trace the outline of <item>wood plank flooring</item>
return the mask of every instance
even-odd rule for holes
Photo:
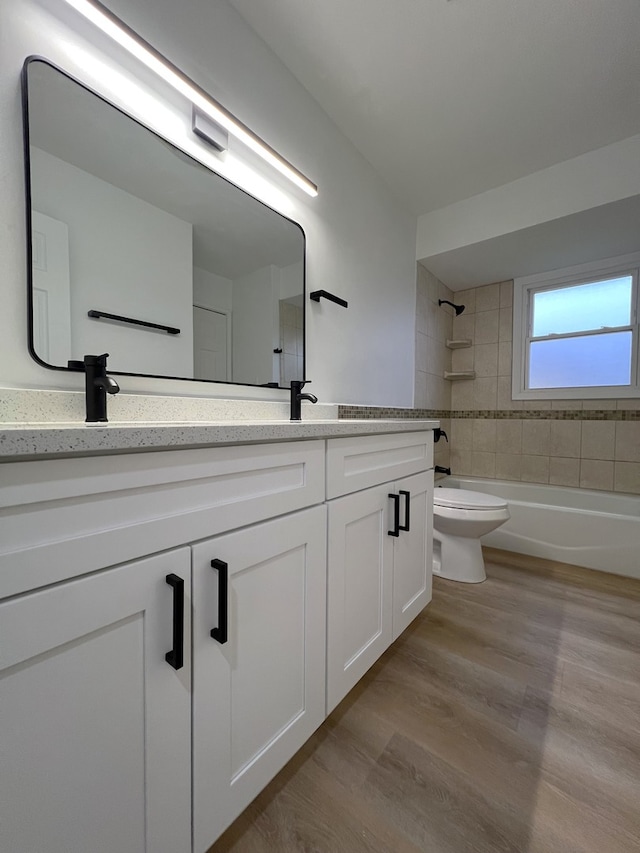
[[[479,585],[458,584],[435,578],[432,604],[389,649],[296,756],[211,849],[210,853],[464,853],[640,853],[640,582],[492,549],[485,549],[488,580]]]

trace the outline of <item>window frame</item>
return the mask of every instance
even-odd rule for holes
[[[623,256],[514,279],[513,291],[512,400],[558,400],[640,398],[640,289],[639,284],[640,256],[639,252]],[[591,283],[621,275],[632,275],[632,287],[631,324],[615,328],[632,330],[631,370],[631,385],[571,387],[534,389],[527,387],[528,379],[529,350],[531,339],[533,293],[549,290],[557,290],[568,286]],[[584,337],[593,335],[595,331],[584,331]],[[583,337],[579,331],[570,337]]]

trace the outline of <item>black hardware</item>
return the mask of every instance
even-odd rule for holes
[[[348,308],[348,302],[345,300],[330,293],[325,290],[318,290],[310,293],[310,299],[314,301],[319,302],[321,297],[322,297],[343,307]]]
[[[211,560],[211,567],[217,570],[218,574],[218,626],[210,631],[210,636],[221,644],[225,644],[228,639],[228,564],[218,559]]]
[[[438,305],[447,304],[454,308],[456,316],[460,315],[465,309],[465,305],[456,305],[448,300],[438,299]]]
[[[444,429],[438,428],[433,430],[434,434],[434,443],[437,443],[442,436],[448,443],[449,440],[447,434]]]
[[[88,316],[96,319],[103,318],[139,326],[149,328],[165,331],[169,334],[174,335],[180,334],[180,329],[178,328],[130,318],[123,316],[100,311],[91,309],[87,313]]]
[[[451,475],[451,468],[449,467],[445,467],[437,465],[436,465],[434,469],[435,474],[436,473],[442,473],[447,475]]]
[[[166,576],[166,583],[170,585],[173,589],[173,647],[171,651],[166,653],[165,659],[174,669],[178,670],[183,667],[184,620],[184,580],[172,572]]]
[[[405,521],[404,525],[399,525],[399,530],[408,532],[410,529],[410,492],[405,490],[399,490],[399,494],[405,497]]]
[[[107,393],[112,395],[118,393],[120,389],[116,381],[106,374],[108,352],[101,355],[85,355],[83,361],[68,360],[68,368],[75,370],[82,370],[85,374],[86,422],[107,422],[107,410],[106,397]]]
[[[274,354],[281,354],[283,351],[283,349],[281,348],[274,348],[273,351]]]
[[[290,388],[290,420],[296,421],[301,419],[301,401],[306,400],[314,404],[318,402],[318,399],[315,395],[307,393],[301,393],[301,389],[311,381],[307,380],[292,380]]]
[[[388,497],[394,501],[394,515],[393,530],[388,530],[388,535],[396,537],[399,537],[400,533],[400,494],[389,493]]]

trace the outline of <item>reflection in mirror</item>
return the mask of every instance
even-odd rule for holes
[[[30,59],[24,68],[25,122],[31,214],[31,350],[38,362],[60,369],[87,353],[110,352],[109,367],[114,372],[260,385],[288,386],[292,379],[304,379],[304,234],[299,226],[219,176],[42,59]],[[173,331],[130,323],[127,319],[168,327]],[[122,319],[90,317],[91,311],[116,315]]]

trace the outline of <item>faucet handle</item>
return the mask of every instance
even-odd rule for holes
[[[104,353],[100,355],[94,355],[88,354],[84,356],[84,365],[87,366],[88,365],[104,367],[106,368],[107,364],[108,353]]]
[[[67,366],[69,370],[84,371],[85,367],[84,361],[76,360],[68,360]]]

